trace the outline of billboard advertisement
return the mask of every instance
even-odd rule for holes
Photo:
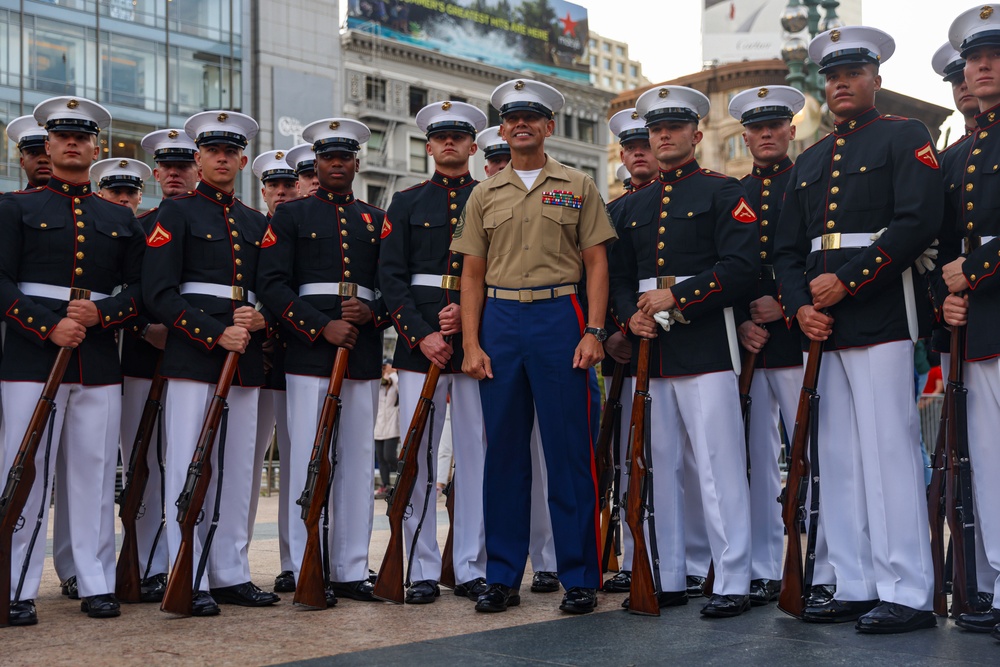
[[[563,0],[349,0],[348,27],[378,34],[382,37],[437,51],[441,53],[515,71],[528,70],[580,82],[589,82],[589,63],[585,57],[588,41],[588,17],[586,8]]]
[[[789,36],[782,31],[780,20],[788,4],[788,0],[704,0],[702,16],[703,50],[703,62],[714,64],[722,64],[747,60],[760,60],[780,57],[781,47]],[[862,0],[842,0],[837,8],[837,14],[845,25],[861,25],[861,10]],[[805,40],[809,39],[808,31],[796,34]],[[825,11],[819,6],[820,17]]]

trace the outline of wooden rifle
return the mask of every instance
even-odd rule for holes
[[[348,366],[349,349],[338,346],[329,382],[328,390],[324,398],[310,459],[305,487],[297,503],[302,509],[302,517],[306,527],[307,538],[292,604],[312,609],[327,609],[326,589],[328,580],[329,559],[324,557],[323,540],[321,536],[320,523],[327,506],[332,483],[334,454],[341,404],[342,385]]]
[[[419,469],[418,453],[433,409],[433,398],[441,371],[439,367],[431,363],[406,435],[399,459],[400,467],[395,486],[389,492],[387,499],[387,513],[390,530],[389,540],[374,587],[374,597],[401,605],[404,601],[404,548],[403,521],[407,518],[411,499]],[[415,543],[419,533],[413,537]]]
[[[212,477],[211,457],[219,427],[226,409],[226,402],[241,353],[229,351],[226,356],[214,394],[208,407],[189,468],[184,488],[176,502],[181,539],[179,547],[161,604],[161,611],[188,616],[192,614],[193,588],[199,583],[194,581],[194,571],[195,527],[199,521]],[[202,547],[207,550],[211,545],[206,544]]]
[[[660,616],[657,590],[646,544],[646,537],[644,527],[652,478],[646,459],[650,435],[649,428],[651,401],[649,393],[650,353],[651,340],[643,337],[639,345],[638,362],[630,427],[630,444],[629,481],[626,499],[626,521],[634,541],[629,604],[629,613]],[[655,541],[655,535],[650,530],[650,540]]]
[[[786,485],[782,495],[783,507],[782,516],[787,536],[786,554],[778,603],[778,609],[797,618],[802,618],[807,596],[801,537],[802,527],[806,517],[805,503],[810,467],[807,446],[818,419],[819,396],[817,392],[820,365],[823,349],[823,341],[810,341],[809,349],[793,432]],[[813,498],[813,503],[818,503],[818,498]]]
[[[27,502],[36,478],[35,458],[41,438],[48,424],[55,405],[55,398],[73,352],[73,348],[63,347],[58,352],[12,464],[8,474],[6,485],[0,498],[0,627],[8,626],[10,619],[12,536],[23,524],[22,513]],[[31,557],[30,549],[25,555],[26,559]],[[42,504],[49,499],[43,497]]]
[[[596,471],[598,483],[598,496],[601,512],[601,542],[603,546],[602,563],[602,573],[610,571],[619,571],[620,567],[615,547],[615,534],[619,521],[618,511],[612,512],[617,500],[612,497],[614,491],[615,465],[614,445],[618,439],[616,435],[620,432],[622,406],[621,395],[623,389],[626,365],[616,362],[611,384],[607,395],[601,420],[599,436],[596,445]]]
[[[756,362],[757,352],[744,351],[738,385],[742,417],[744,426],[744,439],[748,484],[750,481],[751,468],[750,455],[750,412],[752,401],[750,394]],[[703,594],[707,597],[713,594],[715,574],[714,567],[714,561],[712,561],[702,587]]]
[[[136,603],[141,602],[141,574],[136,525],[138,519],[143,511],[143,501],[150,473],[147,456],[161,408],[166,379],[160,374],[161,353],[153,376],[134,439],[122,490],[116,500],[120,506],[119,514],[123,530],[123,541],[116,569],[116,582],[115,595],[121,602]]]
[[[967,414],[967,389],[964,382],[965,327],[954,327],[951,337],[951,355],[947,391],[950,395],[945,443],[945,453],[948,469],[946,475],[946,518],[951,535],[953,556],[952,599],[951,613],[954,617],[964,613],[973,613],[978,594],[975,542],[975,518],[973,504],[972,474],[969,450]]]

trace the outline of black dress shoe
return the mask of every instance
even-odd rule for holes
[[[14,601],[10,603],[9,612],[9,625],[14,626],[25,626],[38,624],[37,614],[33,598],[30,600],[24,600]]]
[[[717,618],[738,616],[750,609],[750,602],[749,595],[729,595],[713,594],[708,602],[701,610],[701,614],[710,617]]]
[[[191,614],[198,617],[211,616],[220,614],[220,608],[212,596],[207,591],[197,591],[193,593],[192,604],[192,609]]]
[[[687,605],[689,599],[686,591],[671,592],[665,591],[657,594],[657,599],[659,608],[663,608]],[[627,598],[622,602],[621,607],[627,610],[629,607],[630,598]]]
[[[530,591],[537,593],[557,592],[560,588],[560,584],[557,573],[544,571],[534,572]]]
[[[627,571],[621,571],[603,583],[601,591],[608,593],[626,593],[630,591],[631,583],[631,573]]]
[[[992,632],[1000,622],[1000,609],[991,608],[987,611],[978,613],[959,614],[955,621],[957,626],[968,631],[985,633]]]
[[[374,570],[370,569],[369,568],[368,579],[369,583],[370,583],[374,586],[375,583],[377,579],[377,574]]]
[[[278,575],[276,576],[273,589],[277,593],[288,593],[295,592],[296,588],[293,571],[283,571]]]
[[[686,577],[687,595],[690,597],[702,597],[704,593],[703,589],[706,578],[699,576],[692,576],[690,575]]]
[[[330,583],[327,583],[325,587],[325,594],[327,609],[337,605],[337,600],[336,595]]]
[[[780,581],[776,580],[762,579],[756,579],[751,581],[750,586],[750,600],[751,606],[764,606],[777,599],[780,592]]]
[[[64,582],[61,585],[61,589],[62,595],[67,596],[72,600],[80,599],[79,597],[77,581],[77,577],[75,575],[70,577]]]
[[[869,634],[882,634],[903,633],[921,629],[932,628],[936,626],[936,618],[932,611],[923,611],[899,604],[887,602],[881,602],[878,606],[858,619],[855,627],[858,632]]]
[[[120,616],[120,606],[118,601],[113,594],[103,594],[84,598],[81,602],[81,611],[87,613],[88,617],[93,618],[111,618]]]
[[[835,598],[824,604],[813,606],[806,606],[801,619],[806,622],[817,623],[837,623],[855,621],[872,610],[879,604],[879,600],[853,601],[842,601]]]
[[[412,583],[405,596],[405,602],[409,604],[429,604],[434,602],[436,598],[440,596],[440,588],[437,581],[431,580],[423,580]]]
[[[360,581],[350,582],[332,582],[331,586],[333,590],[338,596],[361,601],[377,601],[373,594],[374,586],[368,578]]]
[[[510,587],[502,584],[490,584],[485,592],[478,597],[475,607],[476,612],[493,613],[506,611],[510,607],[520,605],[520,594]]]
[[[805,604],[806,607],[820,606],[828,603],[833,600],[836,592],[836,586],[832,584],[827,584],[823,585],[813,585]]]
[[[473,601],[478,600],[478,597],[484,593],[488,588],[485,578],[481,577],[459,584],[454,587],[453,591],[456,596],[465,597]]]
[[[268,606],[280,601],[280,597],[273,593],[264,591],[255,585],[251,580],[241,584],[211,589],[211,594],[217,603],[224,604],[231,604],[249,607],[259,607]]]
[[[994,596],[990,593],[984,593],[980,592],[972,602],[972,607],[979,612],[987,612],[992,608]]]
[[[597,607],[597,600],[596,589],[592,588],[573,587],[566,592],[560,605],[559,609],[565,612],[575,614],[583,614],[592,612]]]
[[[140,601],[144,603],[158,603],[162,601],[166,589],[167,577],[167,573],[161,573],[141,580],[140,585]]]

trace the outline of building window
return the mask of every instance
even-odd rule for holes
[[[604,52],[610,53],[611,51],[611,47],[610,43],[606,42],[602,42],[602,48]]]
[[[578,168],[596,182],[597,178],[597,169],[594,167],[585,165],[582,165]]]
[[[449,97],[451,101],[466,103],[468,103],[468,99],[466,97],[455,95],[453,95]]]
[[[729,136],[726,141],[727,149],[727,160],[750,157],[750,153],[740,132]]]
[[[597,43],[595,39],[591,38],[589,41],[589,45],[590,49],[596,49],[597,47]]]
[[[622,62],[616,62],[616,73],[624,75],[625,69],[625,64]]]
[[[578,118],[577,123],[579,135],[579,140],[588,143],[596,143],[596,122],[594,121],[582,118]]]
[[[426,150],[426,139],[419,137],[409,137],[409,171],[415,173],[426,174],[428,170],[428,156]]]
[[[371,135],[366,144],[368,154],[382,152],[385,138],[385,134],[384,130],[378,129],[370,129]]]
[[[604,87],[610,89],[612,86],[612,81],[610,76],[604,75],[602,78],[602,83]]]
[[[589,56],[590,60],[590,65],[592,68],[596,68],[597,66],[598,59],[596,55],[592,54]]]
[[[101,101],[153,111],[162,111],[166,105],[166,62],[165,45],[123,36],[116,33],[102,33],[101,56]]]
[[[488,126],[497,126],[501,124],[501,119],[498,111],[490,104],[487,111],[488,121]]]
[[[377,206],[382,207],[382,200],[385,194],[385,187],[381,185],[367,184],[367,197],[366,201]]]
[[[615,90],[620,91],[624,90],[625,86],[624,81],[620,79],[616,79],[614,83],[614,86]]]
[[[616,47],[616,54],[620,57],[624,57],[625,55],[625,50],[624,46],[620,45],[619,45],[617,46]]]
[[[634,78],[638,78],[639,74],[638,73],[638,67],[635,65],[630,65],[629,69],[630,75],[630,77]]]
[[[241,106],[241,73],[238,66],[238,61],[202,51],[171,47],[170,62],[171,71],[170,112],[180,114],[189,114],[208,109],[227,109],[238,110]]]
[[[366,77],[366,101],[369,107],[377,109],[385,110],[386,102],[386,82],[384,79],[375,77]]]
[[[42,92],[58,95],[79,95],[93,99],[94,94],[96,67],[96,32],[79,26],[35,17],[33,28],[26,22],[25,55],[27,62],[27,76],[26,87]]]
[[[228,41],[231,35],[240,35],[240,4],[236,3],[236,11],[231,13],[230,9],[233,5],[230,0],[185,0],[181,2],[170,2],[168,12],[170,30],[206,38],[217,41]]]
[[[603,58],[602,61],[602,65],[603,69],[611,71],[612,67],[612,62],[610,58]]]
[[[425,89],[411,86],[409,90],[409,112],[411,116],[415,116],[418,111],[425,107],[428,103],[428,91]]]

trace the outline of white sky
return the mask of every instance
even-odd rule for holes
[[[590,28],[607,37],[629,43],[629,57],[641,62],[644,74],[655,83],[700,70],[702,65],[701,48],[701,0],[572,0],[588,9]],[[974,5],[970,2],[947,3],[940,0],[864,0],[862,9],[864,23],[890,33],[896,41],[896,53],[881,67],[885,88],[953,109],[952,88],[932,71],[931,62],[932,55],[947,39],[947,31],[953,19],[962,11]],[[951,128],[952,140],[962,135],[963,122],[955,112],[944,127]],[[347,2],[341,2],[342,17],[346,15]]]

